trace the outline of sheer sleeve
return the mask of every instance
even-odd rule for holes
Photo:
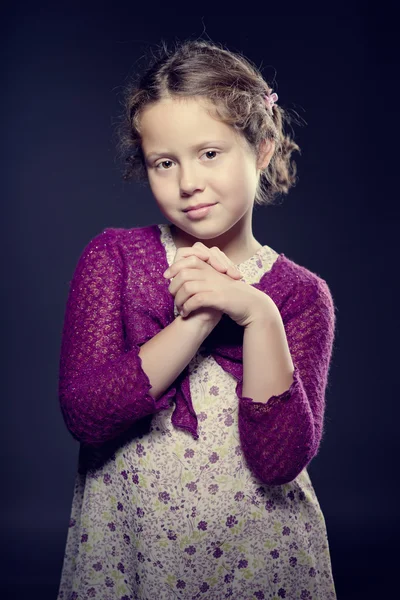
[[[335,323],[335,308],[331,294],[326,281],[318,278],[316,292],[312,296],[313,300],[304,301],[306,292],[300,290],[293,304],[298,307],[291,318],[284,325],[294,367],[293,380],[289,388],[281,394],[270,397],[266,403],[255,402],[251,399],[242,395],[243,381],[238,382],[236,389],[239,400],[239,430],[242,448],[249,466],[256,476],[269,485],[279,485],[293,481],[317,453],[323,433],[325,398],[329,369],[333,346]]]
[[[176,389],[171,386],[156,401],[149,393],[151,386],[148,376],[142,368],[139,344],[134,344],[130,349],[126,348],[121,304],[123,269],[123,262],[115,232],[107,228],[88,243],[79,259],[71,282],[66,306],[62,336],[59,369],[59,400],[66,426],[76,440],[95,447],[114,438],[127,429],[136,421],[147,415],[157,412],[169,406],[169,398],[175,395]]]

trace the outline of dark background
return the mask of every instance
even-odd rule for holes
[[[90,239],[107,227],[132,227],[165,222],[148,189],[122,181],[113,140],[114,125],[120,112],[120,88],[151,45],[201,36],[243,53],[261,68],[268,82],[275,76],[280,105],[296,110],[307,126],[292,126],[303,155],[295,154],[300,182],[278,206],[258,208],[254,221],[254,237],[326,279],[338,308],[336,336],[326,400],[326,432],[318,454],[308,469],[326,521],[338,600],[383,598],[397,590],[395,552],[399,533],[396,455],[398,422],[394,415],[398,402],[396,337],[398,272],[398,135],[394,130],[398,115],[396,39],[398,35],[393,15],[311,15],[287,11],[279,15],[271,14],[267,3],[249,12],[233,10],[182,15],[173,3],[155,5],[146,17],[134,3],[106,9],[100,5],[85,6],[13,3],[1,20],[3,63],[1,105],[3,212],[3,351],[2,454],[2,544],[0,598],[55,599],[57,595],[77,463],[78,446],[63,424],[57,394],[60,341],[69,283],[81,252]]]

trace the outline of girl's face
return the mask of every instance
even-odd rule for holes
[[[230,238],[229,230],[246,243],[251,236],[251,217],[259,173],[255,156],[244,138],[227,125],[211,117],[206,111],[206,100],[193,98],[163,100],[145,109],[141,118],[142,148],[151,190],[162,213],[191,241],[210,240],[221,249]],[[205,217],[191,220],[184,209],[201,203],[214,204]],[[270,144],[261,166],[268,164],[274,150]]]

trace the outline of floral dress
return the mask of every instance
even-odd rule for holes
[[[307,471],[303,470],[292,482],[277,486],[264,485],[248,468],[241,449],[238,427],[238,400],[235,392],[236,382],[201,346],[189,364],[191,397],[198,419],[199,440],[195,440],[189,432],[174,427],[170,420],[175,405],[152,416],[148,431],[120,446],[102,466],[77,473],[58,600],[79,600],[89,598],[105,600],[155,600],[196,599],[218,600],[226,598],[237,600],[263,599],[336,600],[325,520]],[[263,246],[254,256],[237,266],[248,284],[258,282],[279,255],[268,246]],[[176,251],[169,224],[159,226],[169,266],[173,263]]]

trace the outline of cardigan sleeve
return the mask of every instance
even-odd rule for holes
[[[171,386],[156,400],[148,393],[152,386],[147,375],[142,368],[142,362],[139,354],[140,346],[136,343],[128,351],[125,344],[124,325],[122,315],[122,291],[123,263],[115,233],[107,228],[87,244],[77,263],[70,286],[66,307],[62,335],[59,368],[59,398],[61,410],[67,427],[74,438],[83,443],[95,447],[115,438],[142,417],[169,407],[169,398],[175,395],[176,389]]]
[[[250,468],[257,477],[268,485],[280,485],[294,480],[317,454],[323,433],[325,401],[325,395],[333,346],[335,326],[335,307],[327,282],[318,277],[316,288],[311,295],[312,300],[304,301],[304,290],[300,290],[293,304],[299,307],[284,325],[290,351],[294,367],[293,380],[289,388],[281,394],[272,397],[264,404],[242,396],[243,380],[238,381],[236,390],[239,400],[239,433],[243,452]]]

